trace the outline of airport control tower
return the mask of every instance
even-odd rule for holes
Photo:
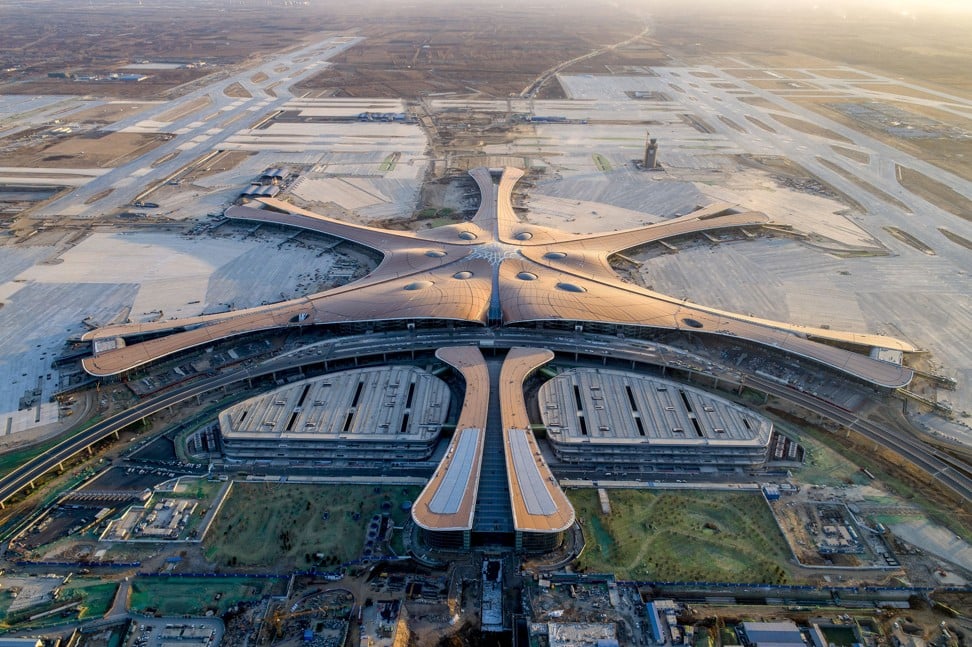
[[[651,170],[657,168],[657,159],[656,161],[658,147],[657,143],[657,139],[650,136],[650,132],[646,132],[646,140],[644,156],[642,162],[644,170]]]

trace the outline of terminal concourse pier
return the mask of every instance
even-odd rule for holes
[[[539,451],[527,417],[522,384],[540,367],[553,359],[554,354],[546,349],[513,347],[502,361],[487,362],[477,347],[451,347],[438,350],[436,356],[459,371],[465,383],[466,392],[455,435],[438,468],[412,507],[412,516],[426,543],[433,547],[457,549],[486,544],[503,544],[531,552],[549,551],[560,544],[564,531],[574,523],[574,511]]]

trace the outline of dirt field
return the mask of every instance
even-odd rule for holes
[[[571,74],[593,73],[598,74],[603,74],[609,71],[609,68],[621,68],[625,66],[637,66],[641,67],[666,65],[671,63],[670,57],[665,54],[655,39],[644,39],[635,43],[605,53],[577,63],[564,69],[564,73]]]
[[[900,165],[896,165],[899,182],[910,191],[946,211],[966,220],[972,220],[972,200],[965,196],[913,169]]]
[[[890,234],[899,240],[924,253],[930,255],[936,255],[933,249],[913,235],[896,227],[888,226],[883,228]]]
[[[845,137],[831,130],[806,121],[802,119],[772,113],[771,117],[777,121],[794,129],[807,134],[826,138],[848,144],[854,143]]]
[[[831,146],[832,150],[847,158],[862,164],[867,164],[870,160],[870,155],[864,152],[840,146],[833,145],[835,146]]]
[[[581,568],[597,572],[614,572],[621,579],[693,581],[723,581],[777,583],[790,580],[787,565],[790,556],[786,543],[761,495],[740,493],[609,490],[612,514],[603,516],[595,490],[577,490],[567,492],[583,526],[587,547],[578,561]]]
[[[590,12],[570,6],[559,7],[556,21],[549,21],[549,8],[526,4],[504,6],[465,4],[461,12],[446,11],[435,5],[412,5],[389,8],[391,15],[361,17],[365,42],[333,59],[333,66],[299,85],[297,91],[360,97],[412,98],[437,93],[481,94],[494,97],[504,97],[521,91],[542,72],[561,62],[638,33],[642,27],[630,16],[621,12]],[[585,62],[602,73],[604,61],[591,59]],[[559,94],[557,83],[545,85],[547,91]],[[641,55],[631,51],[631,60],[642,61]]]
[[[164,135],[95,131],[87,134],[31,144],[5,155],[4,162],[8,166],[69,168],[116,167],[155,148],[167,139]]]
[[[939,231],[947,238],[953,242],[966,248],[967,249],[972,250],[972,241],[969,240],[944,228],[939,228]]]
[[[968,38],[970,17],[967,13],[922,11],[919,15],[890,11],[873,11],[869,4],[815,7],[813,3],[760,4],[757,12],[747,3],[717,3],[689,0],[672,5],[652,7],[653,37],[669,50],[686,57],[710,62],[715,54],[744,54],[747,60],[770,69],[799,67],[832,68],[844,65],[870,70],[891,77],[901,77],[929,88],[972,98],[972,77],[968,73],[968,61],[972,56],[972,42]],[[845,77],[846,71],[835,69],[834,76]]]
[[[862,84],[861,87],[866,87],[866,89],[904,96],[930,100],[935,101],[940,101],[941,97],[924,92],[911,88],[899,85],[893,85],[869,83],[865,85]]]
[[[158,115],[156,120],[162,122],[175,121],[204,107],[211,105],[212,101],[209,96],[203,96]]]
[[[252,98],[252,94],[241,85],[243,84],[236,82],[224,89],[224,94],[234,98]]]
[[[775,79],[750,79],[749,83],[758,88],[772,90],[792,90],[797,89],[802,90],[815,89],[819,89],[819,86],[803,81],[798,81]]]
[[[131,114],[135,114],[152,104],[148,102],[129,102],[112,102],[75,112],[70,115],[70,120],[87,124],[96,124],[100,125],[113,123]]]
[[[764,122],[750,115],[746,115],[746,119],[758,127],[768,132],[773,134],[777,134],[776,130]]]
[[[776,104],[760,96],[741,96],[740,101],[757,107],[771,109],[777,108]]]
[[[153,98],[165,91],[215,72],[222,67],[241,63],[253,56],[290,47],[325,28],[338,31],[350,28],[354,23],[350,12],[310,7],[291,6],[284,10],[266,10],[265,6],[234,6],[230,12],[221,5],[205,6],[183,0],[168,3],[163,6],[141,5],[128,12],[113,3],[100,0],[80,4],[63,0],[49,0],[36,5],[36,9],[6,12],[0,24],[0,57],[6,70],[0,74],[0,93],[25,94],[80,94],[126,98]],[[186,63],[204,62],[208,65],[191,68],[149,70],[147,79],[137,83],[113,82],[80,82],[69,79],[46,78],[49,72],[62,72],[83,75],[106,74],[119,71],[126,65],[141,60]],[[361,11],[360,2],[350,11]],[[44,19],[36,19],[39,11]]]
[[[643,21],[623,10],[593,12],[584,7],[556,6],[558,21],[549,21],[551,6],[465,4],[460,12],[434,2],[394,6],[370,0],[343,6],[292,6],[280,11],[266,11],[261,7],[234,7],[233,12],[186,3],[192,22],[172,20],[172,8],[139,8],[137,16],[120,15],[116,6],[87,3],[82,11],[64,0],[53,0],[44,15],[43,28],[30,15],[17,15],[0,25],[1,53],[14,64],[0,76],[0,92],[24,94],[85,94],[127,98],[156,97],[181,85],[269,52],[295,45],[320,29],[364,35],[368,40],[333,60],[335,65],[301,85],[297,91],[323,95],[409,98],[434,93],[459,93],[503,97],[522,90],[543,71],[559,63],[640,32]],[[86,82],[46,77],[49,72],[81,75],[108,74],[137,59],[208,63],[203,67],[149,70],[147,79],[137,83],[101,81]],[[669,59],[652,43],[633,43],[627,48],[576,64],[570,71],[605,73],[604,64],[660,64]],[[561,96],[557,83],[547,83],[540,97]],[[104,56],[104,42],[112,42],[111,56]]]
[[[831,107],[834,99],[821,99],[805,97],[788,97],[794,102],[836,122],[864,133],[890,146],[897,148],[966,179],[972,179],[972,160],[968,156],[968,139],[947,137],[921,138],[909,138],[897,137],[880,128],[859,120],[854,119]],[[899,108],[908,112],[938,120],[944,124],[972,132],[972,120],[964,119],[953,114],[929,108],[887,101],[882,103]]]
[[[198,179],[234,168],[243,161],[255,153],[248,151],[224,151],[208,160],[207,164],[194,168],[182,176],[182,180],[190,183]]]
[[[140,82],[98,81],[77,81],[70,79],[58,79],[38,77],[20,80],[9,83],[2,82],[10,78],[5,75],[0,75],[0,94],[9,94],[46,95],[50,94],[75,95],[121,99],[153,99],[161,97],[163,93],[181,85],[203,77],[213,72],[213,69],[197,68],[184,70],[164,70],[155,72],[147,79]],[[97,74],[110,73],[105,68],[97,67]],[[80,70],[72,73],[86,74]]]
[[[866,191],[905,212],[911,213],[911,209],[907,205],[890,195],[855,175],[847,171],[842,167],[826,159],[818,157],[817,161],[831,170],[857,185]],[[832,147],[836,149],[840,147]]]

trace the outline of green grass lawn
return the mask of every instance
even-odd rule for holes
[[[131,584],[130,607],[132,611],[170,615],[202,615],[209,609],[213,609],[218,616],[234,605],[245,600],[258,599],[265,595],[279,593],[287,585],[285,580],[234,578],[135,578]]]
[[[814,485],[835,486],[853,483],[861,484],[868,480],[856,464],[810,434],[808,430],[804,429],[800,433],[791,435],[807,450],[804,465],[795,473],[800,482]]]
[[[309,567],[311,563],[304,558],[321,552],[335,564],[357,558],[363,547],[367,526],[373,514],[388,512],[397,524],[404,523],[409,513],[400,509],[403,501],[413,501],[420,491],[418,486],[382,486],[377,493],[374,486],[236,483],[205,539],[206,556],[225,566],[273,566],[284,569]],[[352,518],[355,513],[361,515],[357,521]],[[387,510],[381,507],[387,502]]]
[[[787,581],[788,549],[767,505],[759,494],[750,493],[613,490],[609,492],[612,514],[602,515],[595,490],[569,490],[568,495],[583,526],[587,546],[578,561],[579,569],[595,572],[612,572],[622,579],[677,581],[717,581],[774,583]]]
[[[4,589],[0,589],[0,621],[5,617],[10,606],[15,598],[11,591]]]
[[[102,414],[97,414],[83,423],[78,427],[44,442],[19,450],[6,453],[0,456],[0,473],[5,473],[44,453],[59,443],[93,426],[102,420]]]
[[[401,154],[395,153],[391,153],[385,157],[379,166],[379,172],[389,172],[393,170]]]
[[[15,624],[9,625],[10,618],[5,617],[13,597],[8,591],[0,591],[0,618],[4,618],[4,622],[0,624],[2,628],[15,627],[19,630],[31,628],[40,628],[63,624],[67,621],[101,618],[108,610],[113,602],[117,584],[112,582],[105,583],[98,579],[76,578],[63,587],[61,595],[58,600],[42,604],[16,614]],[[80,603],[75,609],[46,616],[33,621],[28,621],[28,616],[61,606],[77,599],[80,597]]]
[[[70,583],[64,587],[64,595],[80,594],[82,598],[82,604],[79,610],[79,619],[99,618],[105,614],[111,606],[118,584],[113,582],[104,583],[99,580],[72,579]]]

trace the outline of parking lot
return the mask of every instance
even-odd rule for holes
[[[125,643],[125,647],[165,647],[175,644],[185,647],[208,647],[219,644],[222,638],[224,630],[222,621],[217,618],[194,618],[191,623],[181,622],[171,618],[143,619],[133,624],[133,628]]]

